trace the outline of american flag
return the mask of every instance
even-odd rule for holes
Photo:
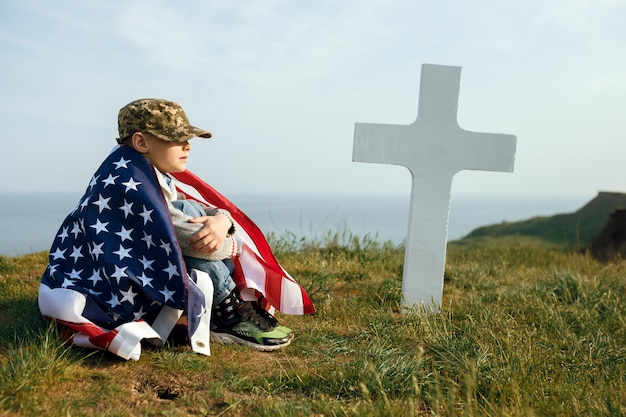
[[[69,329],[68,336],[77,345],[107,349],[123,357],[138,359],[141,338],[164,340],[184,309],[194,324],[190,331],[208,332],[207,322],[210,316],[211,292],[203,283],[196,284],[195,275],[187,273],[167,207],[153,168],[146,158],[129,147],[120,146],[108,156],[93,176],[77,206],[62,223],[51,247],[48,265],[43,275],[39,295],[39,306],[43,315],[65,325]],[[235,261],[240,289],[249,285],[267,300],[266,305],[291,314],[313,313],[314,308],[305,292],[282,268],[274,258],[262,234],[257,234],[258,229],[240,210],[222,197],[225,206],[243,225],[238,240],[249,245]],[[193,185],[180,182],[180,186],[206,191],[213,189],[193,174],[187,172],[180,175]],[[192,348],[202,353],[208,353],[208,340]],[[245,231],[253,227],[253,238]],[[190,334],[190,340],[198,340],[199,336]]]
[[[51,246],[49,264],[42,277],[39,301],[41,313],[66,325],[69,329],[89,335],[91,344],[101,343],[105,349],[113,341],[120,325],[133,322],[153,322],[166,305],[169,310],[184,310],[186,303],[188,276],[163,195],[159,187],[153,167],[145,157],[128,147],[122,145],[109,155],[93,176],[85,192],[75,209],[64,220]],[[57,305],[66,298],[65,305]]]

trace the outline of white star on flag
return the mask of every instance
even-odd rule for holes
[[[80,210],[83,210],[86,206],[87,208],[88,204],[89,198],[88,197],[84,199],[83,199],[80,204],[79,206]]]
[[[78,222],[74,222],[73,225],[73,227],[70,233],[74,235],[74,239],[76,239],[79,234],[81,234],[81,230]]]
[[[114,169],[124,168],[128,168],[127,164],[132,161],[128,160],[125,160],[124,157],[121,157],[119,161],[112,163],[117,167]]]
[[[121,183],[126,186],[125,192],[127,192],[132,189],[132,190],[137,191],[137,186],[142,184],[140,183],[142,182],[134,182],[136,181],[132,178],[130,178],[129,181]]]
[[[132,229],[127,230],[123,225],[120,231],[115,233],[116,235],[120,236],[122,242],[124,242],[126,240],[131,240],[132,242],[131,234],[134,229],[130,228]]]
[[[156,246],[153,241],[152,236],[153,235],[149,235],[144,231],[143,230],[144,237],[140,239],[146,243],[147,249],[150,249],[151,246]]]
[[[73,280],[79,279],[81,278],[80,274],[84,271],[83,270],[75,271],[77,270],[73,269],[72,270],[68,275],[70,279],[75,279]]]
[[[109,176],[101,182],[105,183],[104,184],[104,188],[105,188],[109,185],[115,185],[115,181],[118,177],[119,179],[119,175],[114,177],[113,176],[112,174],[109,174]]]
[[[119,259],[120,261],[125,258],[131,258],[130,252],[132,248],[124,248],[121,244],[119,248],[117,251],[113,251],[113,253],[119,256]]]
[[[94,187],[97,183],[99,176],[93,176],[90,182],[89,187],[90,189]]]
[[[128,267],[123,267],[121,268],[116,265],[114,265],[115,269],[115,271],[111,276],[117,280],[118,284],[119,284],[121,278],[126,277],[127,277],[127,274],[125,272],[127,268]]]
[[[124,213],[124,218],[126,218],[130,215],[133,215],[132,209],[133,203],[131,202],[127,202],[125,199],[124,202],[122,206],[120,208]]]
[[[141,262],[144,270],[148,270],[149,269],[154,270],[152,266],[152,265],[154,262],[154,260],[148,260],[145,256],[141,256],[143,257],[138,261]]]
[[[126,291],[121,291],[120,289],[120,294],[124,297],[120,300],[120,304],[126,301],[134,305],[134,300],[135,296],[139,293],[136,293],[132,291],[132,287],[128,287],[130,288]]]
[[[100,255],[104,254],[102,248],[104,245],[104,243],[96,244],[94,241],[92,249],[90,251],[90,255],[91,253],[93,259],[97,261]]]
[[[98,269],[94,269],[92,275],[88,278],[86,279],[92,281],[92,286],[95,286],[100,281],[102,281],[102,279],[100,276],[99,270]]]
[[[110,222],[106,222],[104,223],[99,220],[101,219],[96,219],[96,224],[90,225],[90,227],[95,229],[96,233],[96,235],[104,231],[104,232],[108,232],[107,228],[106,227],[109,223]]]
[[[78,259],[79,258],[83,257],[82,252],[81,254],[82,248],[82,246],[78,246],[80,247],[73,246],[73,251],[70,257],[73,258],[75,263]]]
[[[141,306],[139,310],[139,311],[134,312],[134,316],[135,320],[139,320],[146,314],[143,310],[143,306]]]
[[[173,265],[169,260],[168,263],[168,267],[165,269],[163,271],[168,273],[169,277],[170,281],[171,280],[173,276],[180,276],[175,265]]]
[[[101,193],[100,195],[99,193],[98,201],[94,201],[93,204],[99,207],[99,213],[102,213],[103,210],[106,209],[110,210],[111,209],[108,204],[108,203],[111,198],[104,198]]]
[[[166,253],[168,256],[171,252],[171,248],[170,243],[165,242],[162,240],[161,239],[161,244],[160,246]]]
[[[148,287],[153,287],[151,283],[151,282],[153,279],[146,276],[145,273],[141,272],[143,273],[136,277],[141,281],[142,286],[145,287],[150,286]]]
[[[53,257],[53,260],[64,259],[65,259],[64,252],[65,254],[66,249],[61,250],[58,246],[56,250],[54,250],[56,251],[49,254]]]
[[[110,308],[114,308],[120,304],[118,297],[116,294],[111,294],[111,299],[106,302],[112,307]]]
[[[173,300],[173,294],[177,291],[171,291],[166,287],[164,287],[164,290],[161,290],[159,291],[165,298],[164,302],[166,302],[170,300]]]
[[[63,227],[61,232],[57,237],[61,238],[61,242],[64,242],[65,238],[69,237],[68,231],[68,227]]]
[[[143,211],[139,214],[144,220],[144,225],[148,224],[147,223],[152,221],[151,216],[151,215],[153,211],[152,209],[148,210],[144,205],[143,207]]]

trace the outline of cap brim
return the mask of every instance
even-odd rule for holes
[[[186,141],[198,137],[207,138],[211,138],[212,134],[209,132],[191,125],[176,128],[174,131],[162,132],[154,130],[147,130],[147,132],[153,135],[162,140],[177,143]]]
[[[191,125],[189,127],[197,137],[207,138],[211,138],[212,136],[213,135],[209,132]]]

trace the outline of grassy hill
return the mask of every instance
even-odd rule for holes
[[[319,311],[315,316],[280,316],[282,322],[295,330],[296,336],[289,348],[273,353],[261,353],[239,346],[211,344],[212,356],[204,357],[173,343],[160,349],[146,347],[139,362],[122,360],[107,353],[91,352],[62,344],[55,330],[42,319],[37,309],[37,289],[49,255],[45,252],[14,258],[0,257],[0,416],[209,416],[344,416],[510,416],[626,416],[626,309],[626,281],[623,264],[603,265],[587,255],[520,243],[520,238],[512,244],[451,246],[447,258],[442,310],[428,314],[400,314],[403,248],[356,238],[344,245],[333,241],[323,246],[307,243],[274,242],[278,259],[307,289]]]
[[[609,218],[610,213],[617,207],[626,207],[626,193],[600,192],[597,196],[581,208],[573,213],[560,214],[547,217],[535,217],[524,221],[508,222],[480,227],[476,229],[461,240],[470,239],[514,237],[528,237],[540,239],[545,241],[570,248],[586,246],[592,239],[598,235]]]

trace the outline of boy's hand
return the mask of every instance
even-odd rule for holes
[[[205,225],[202,228],[188,239],[189,243],[194,250],[199,253],[210,253],[219,249],[223,243],[232,224],[229,218],[225,214],[219,213],[213,216],[205,216],[193,218],[188,221],[191,223],[200,223]]]

